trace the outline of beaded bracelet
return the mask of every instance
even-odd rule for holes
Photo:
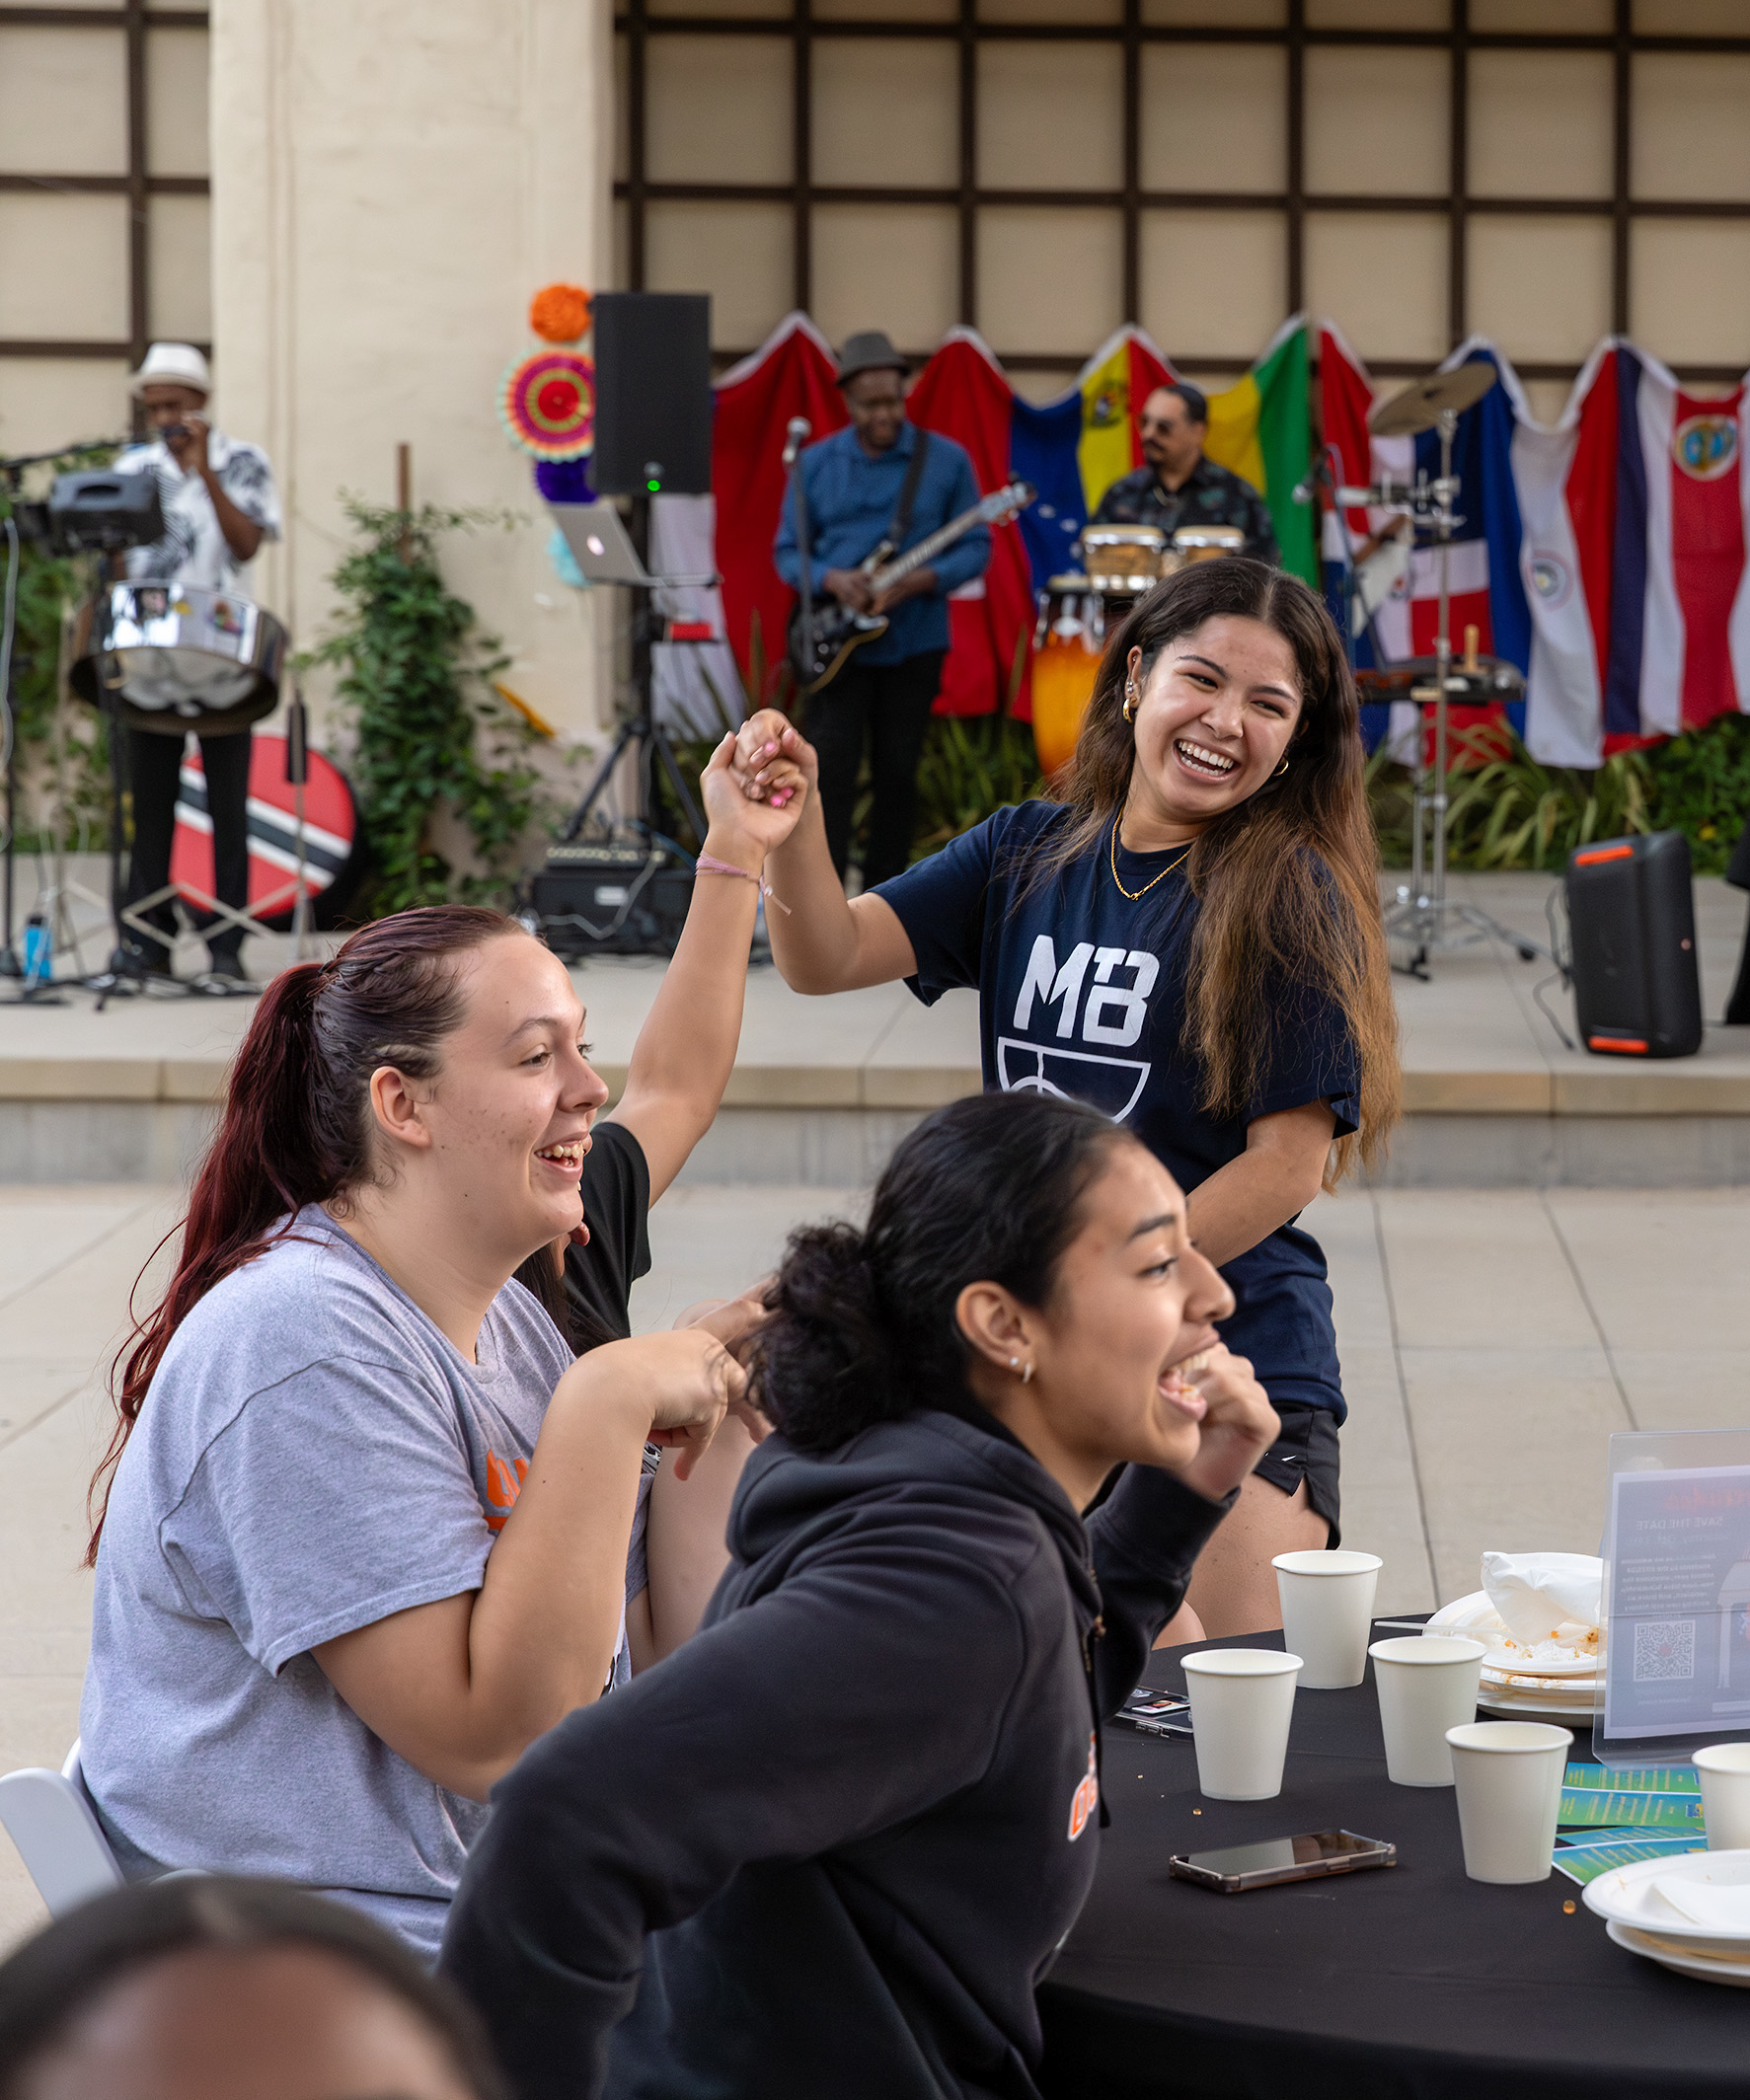
[[[792,909],[776,897],[771,885],[761,875],[709,856],[702,856],[695,862],[695,872],[743,877],[754,882],[763,898],[770,899],[789,916]]]

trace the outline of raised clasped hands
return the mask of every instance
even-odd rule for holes
[[[1281,1424],[1248,1359],[1235,1355],[1217,1342],[1181,1373],[1202,1395],[1208,1407],[1200,1425],[1200,1440],[1196,1455],[1177,1475],[1190,1489],[1217,1503],[1242,1484],[1279,1435]]]
[[[768,707],[753,713],[736,733],[731,774],[744,798],[755,803],[766,802],[799,787],[805,791],[817,791],[817,758],[812,747],[784,713]]]
[[[734,732],[724,735],[700,779],[710,835],[704,845],[709,855],[759,875],[766,856],[789,836],[799,817],[815,779],[813,767],[805,768],[796,759],[775,751],[762,769],[762,789],[758,795],[749,792],[743,768],[742,741],[748,728],[745,724],[739,738]],[[753,719],[763,719],[775,711],[764,711]]]

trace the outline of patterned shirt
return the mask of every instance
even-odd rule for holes
[[[128,551],[124,571],[131,581],[178,583],[196,590],[241,592],[247,564],[240,562],[225,538],[205,483],[197,472],[185,474],[162,440],[126,447],[114,461],[115,473],[153,473],[158,481],[167,532],[153,544]],[[276,540],[280,533],[280,510],[271,468],[266,453],[252,444],[230,440],[214,429],[207,437],[208,461],[225,494],[241,512],[262,527],[265,540]]]
[[[1252,485],[1228,469],[1200,455],[1197,466],[1177,491],[1167,491],[1157,479],[1153,468],[1146,464],[1113,484],[1102,498],[1092,522],[1137,524],[1160,528],[1169,540],[1180,526],[1232,525],[1246,532],[1245,554],[1279,566],[1280,556],[1270,514],[1262,496]]]

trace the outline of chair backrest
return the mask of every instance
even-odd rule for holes
[[[0,1824],[10,1836],[51,1915],[58,1918],[95,1897],[122,1885],[123,1878],[81,1781],[80,1747],[76,1741],[61,1772],[30,1767],[0,1776]]]

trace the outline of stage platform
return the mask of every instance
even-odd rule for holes
[[[1732,1186],[1750,1183],[1750,1029],[1712,1027],[1698,1058],[1667,1062],[1611,1061],[1566,1049],[1532,995],[1553,969],[1487,943],[1434,957],[1431,982],[1395,978],[1404,1030],[1407,1118],[1381,1181],[1394,1186]],[[718,1122],[686,1169],[690,1181],[860,1186],[874,1176],[895,1141],[924,1111],[979,1087],[976,999],[954,993],[927,1011],[898,985],[819,1001],[797,997],[769,966],[750,973],[740,1059]],[[65,1006],[24,1011],[0,1005],[0,1182],[175,1181],[203,1143],[253,1001],[130,999],[98,1012],[91,997],[73,990]],[[601,959],[575,971],[599,1067],[615,1089],[662,973],[660,962]],[[1710,878],[1696,884],[1706,1012],[1717,1016],[1728,993],[1745,923],[1745,896]],[[1454,877],[1453,890],[1531,938],[1547,938],[1543,908],[1554,878],[1516,874]],[[290,940],[261,938],[245,951],[253,974],[265,977],[289,957]],[[1571,1035],[1571,1000],[1550,981],[1543,996]],[[187,974],[201,965],[199,945],[186,942],[177,964]],[[21,867],[21,922],[36,883]],[[107,940],[88,941],[87,959],[101,963]]]

